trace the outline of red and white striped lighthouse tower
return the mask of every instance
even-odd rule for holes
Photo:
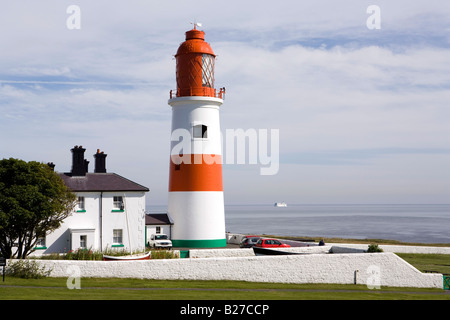
[[[205,33],[195,27],[191,30],[186,32],[186,41],[180,45],[176,54],[176,73],[177,91],[170,93],[170,98],[168,102],[172,109],[171,162],[170,163],[168,211],[174,222],[172,233],[173,247],[222,247],[226,246],[223,190],[222,179],[222,156],[219,109],[223,102],[224,89],[216,90],[214,86],[214,77],[215,55],[209,44],[203,40]]]

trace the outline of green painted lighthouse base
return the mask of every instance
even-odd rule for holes
[[[197,248],[209,248],[226,247],[227,244],[226,239],[220,239],[198,240],[188,240],[172,239],[172,246],[175,247]]]

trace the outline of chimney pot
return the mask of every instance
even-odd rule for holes
[[[100,152],[100,149],[97,149],[97,153],[95,155],[94,153],[95,163],[95,167],[94,172],[97,173],[106,173],[106,156],[108,155],[103,152]]]
[[[85,149],[82,148],[82,146],[75,146],[72,150],[71,148],[72,156],[72,176],[85,176],[88,168],[88,163],[90,162],[84,163],[87,161],[84,159],[84,155]]]

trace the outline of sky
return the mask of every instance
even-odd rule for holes
[[[223,176],[225,204],[272,204],[280,200],[292,204],[359,204],[450,203],[450,5],[445,1],[426,0],[406,1],[321,0],[317,1],[282,0],[278,1],[231,0],[227,1],[137,0],[2,1],[0,6],[0,157],[54,163],[56,172],[71,171],[71,148],[81,144],[85,149],[90,171],[94,169],[94,153],[99,149],[107,154],[107,172],[114,172],[149,188],[146,205],[167,205],[171,118],[168,92],[176,87],[174,54],[195,22],[201,22],[206,39],[216,53],[215,88],[226,87],[226,96],[220,111],[222,132],[240,129],[256,132],[258,141],[274,139],[266,148],[275,152],[279,161],[275,174],[263,175],[260,169],[268,166],[259,144],[257,163],[223,163]],[[78,13],[69,9],[73,4],[80,8]],[[368,10],[371,5],[377,5],[378,11]]]

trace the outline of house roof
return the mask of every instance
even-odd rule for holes
[[[117,174],[113,173],[88,173],[84,176],[74,176],[70,173],[57,173],[63,180],[67,187],[68,187],[74,192],[83,192],[94,191],[138,191],[147,192],[150,190],[148,188],[141,185],[125,178]]]
[[[151,213],[145,215],[145,225],[156,225],[173,224],[169,217],[167,213]]]

